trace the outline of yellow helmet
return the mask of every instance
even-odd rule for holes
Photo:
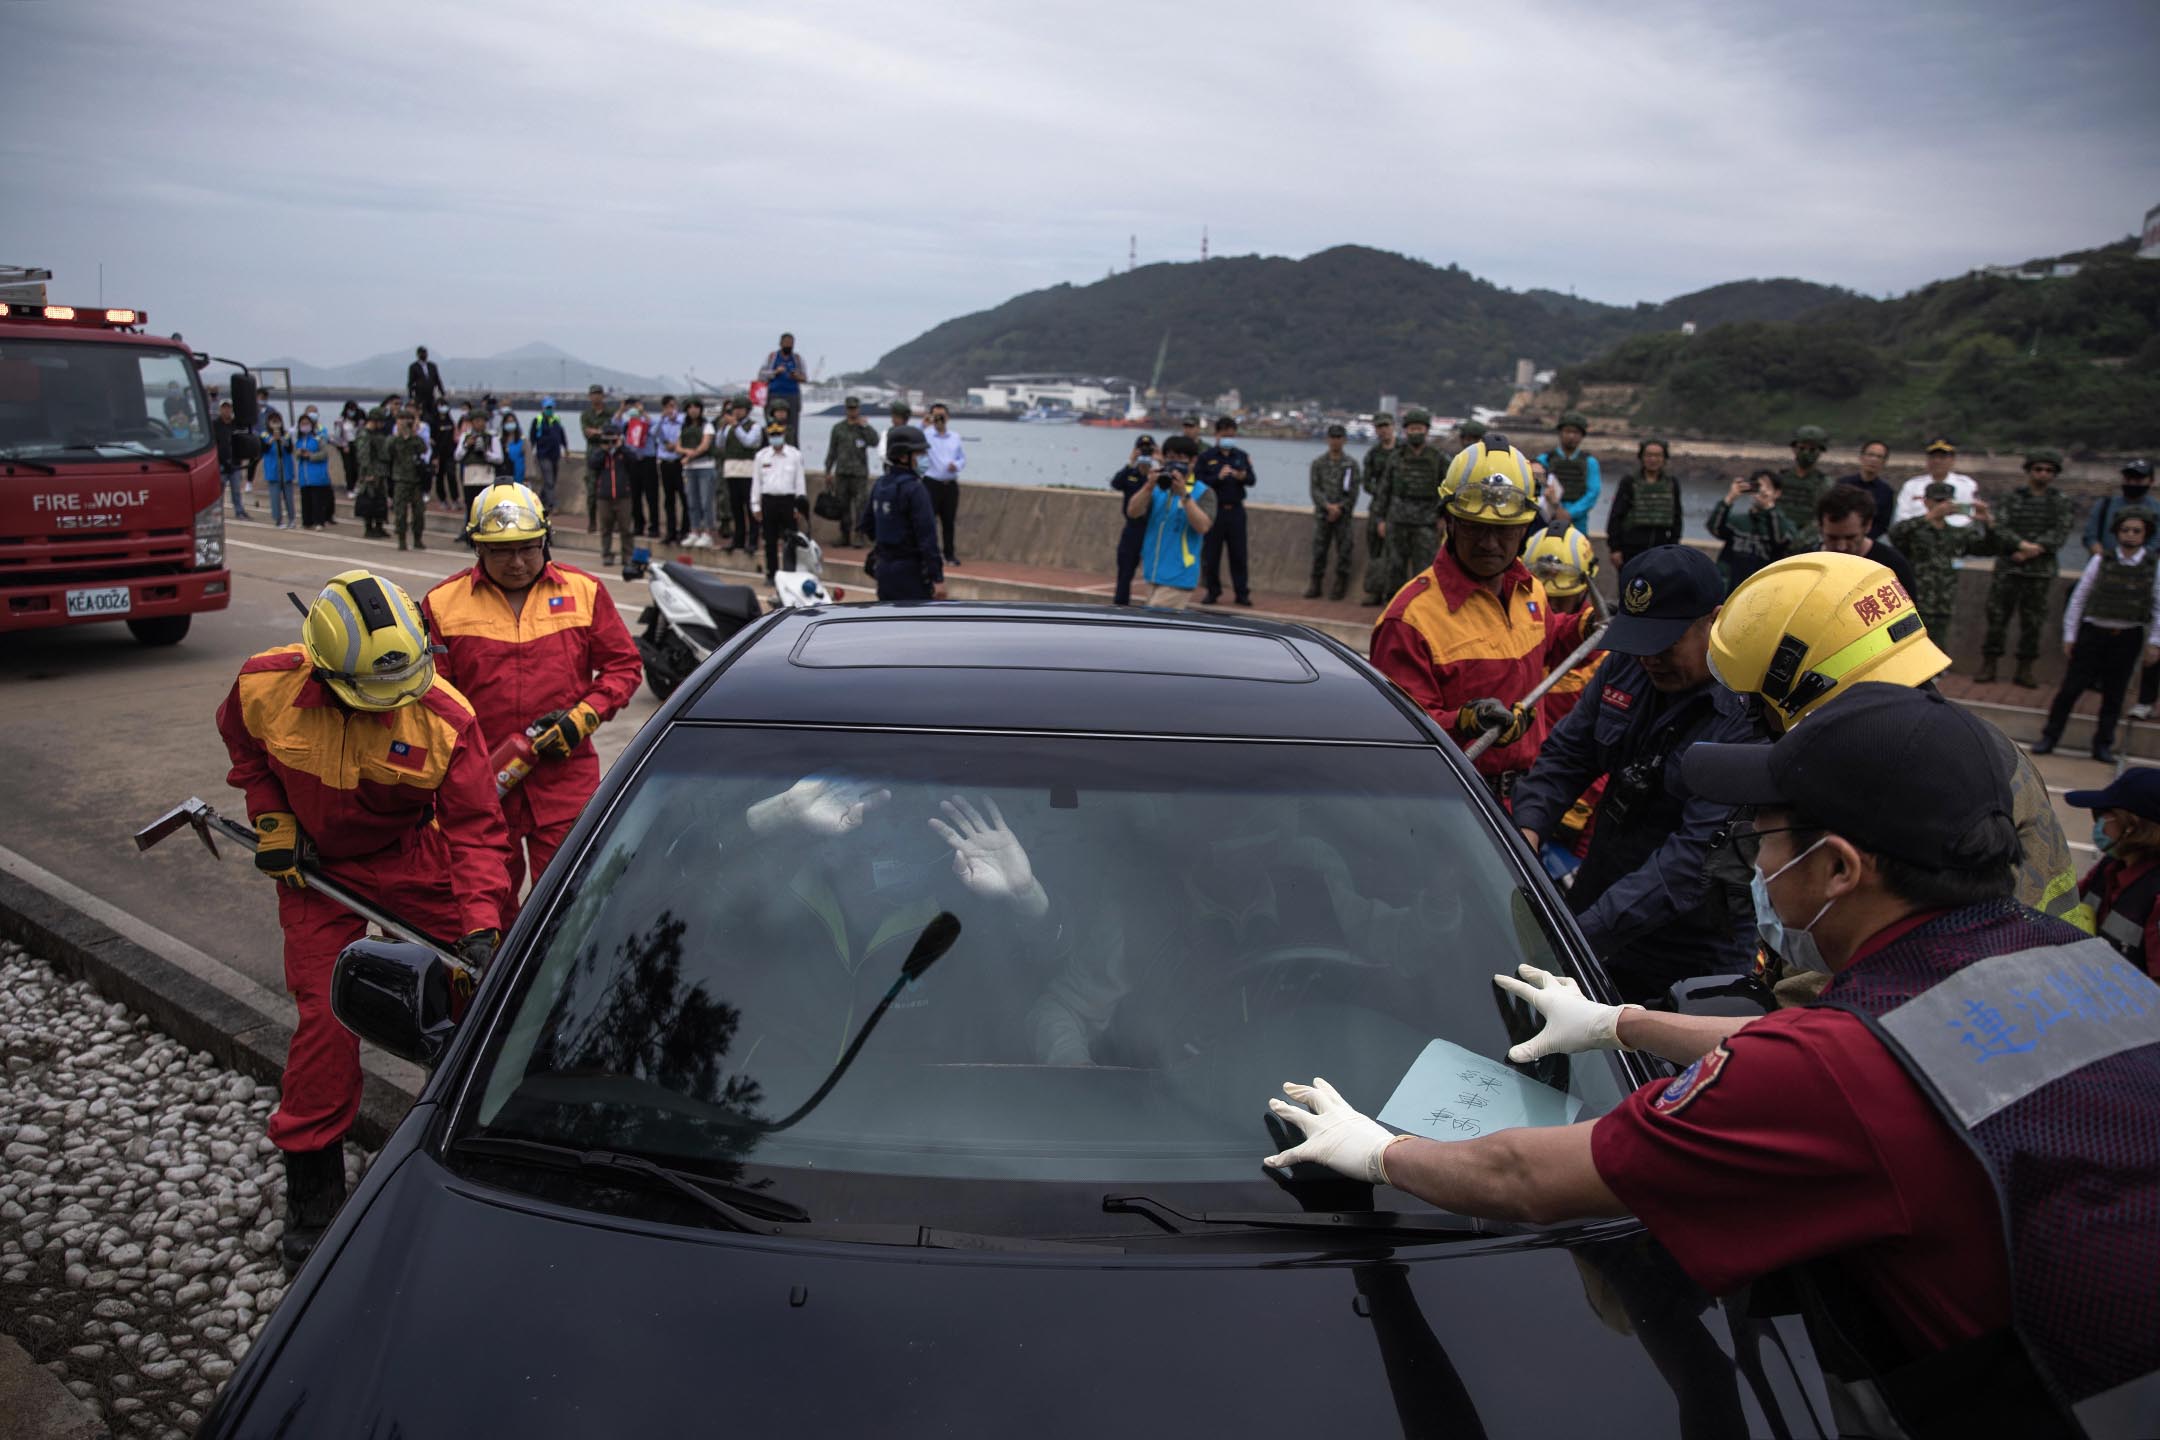
[[[1757,696],[1786,727],[1853,684],[1867,681],[1917,687],[1949,667],[1949,657],[1931,640],[1911,598],[1885,566],[1859,556],[1833,552],[1811,552],[1782,559],[1755,573],[1730,592],[1713,626],[1708,649],[1708,666],[1723,685],[1740,694]]]
[[[1567,528],[1558,531],[1547,529],[1533,533],[1524,557],[1526,564],[1551,596],[1566,598],[1583,593],[1598,573],[1598,562],[1591,541],[1577,529]]]
[[[356,568],[333,577],[304,612],[302,642],[316,673],[345,704],[360,710],[389,711],[411,703],[427,691],[435,676],[434,657],[416,608],[401,587]]]
[[[1527,457],[1502,439],[1494,446],[1492,436],[1465,447],[1451,462],[1438,494],[1446,513],[1455,518],[1492,525],[1526,525],[1537,517],[1536,491]]]
[[[522,483],[504,482],[488,486],[473,499],[463,538],[475,544],[511,544],[547,539],[550,529],[543,505],[536,493]]]

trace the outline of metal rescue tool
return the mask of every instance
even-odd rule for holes
[[[425,947],[456,968],[454,973],[468,972],[469,966],[451,945],[400,919],[324,875],[311,850],[303,854],[297,867],[311,889],[389,934]],[[191,797],[133,835],[139,851],[145,851],[183,828],[192,829],[215,858],[220,856],[212,831],[223,831],[228,838],[254,852],[257,838],[253,827],[226,817],[198,797]]]
[[[1591,634],[1517,704],[1523,707],[1535,706],[1559,681],[1597,649],[1611,623],[1604,619]],[[1464,749],[1465,758],[1473,761],[1493,745],[1501,731],[1489,728]],[[1590,591],[1592,605],[1597,614],[1604,616],[1607,612],[1593,585]]]

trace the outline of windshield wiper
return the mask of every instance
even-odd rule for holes
[[[11,451],[0,452],[0,462],[20,465],[41,471],[49,475],[59,474],[57,467],[45,462]]]
[[[139,442],[124,441],[78,442],[60,446],[55,453],[76,452],[88,452],[104,458],[107,450],[117,450],[125,455],[136,458],[160,460],[187,471],[193,468],[187,462],[174,456],[149,449]]]
[[[1322,1232],[1376,1239],[1435,1240],[1463,1240],[1541,1232],[1513,1224],[1439,1212],[1410,1216],[1398,1212],[1368,1211],[1279,1213],[1269,1212],[1184,1212],[1149,1196],[1105,1194],[1101,1206],[1106,1213],[1140,1215],[1170,1233],[1180,1235],[1200,1234],[1207,1227],[1254,1228]]]
[[[510,1137],[468,1136],[453,1142],[452,1150],[492,1159],[523,1161],[576,1172],[597,1171],[620,1177],[636,1177],[650,1185],[673,1190],[705,1208],[731,1230],[755,1235],[928,1248],[1086,1254],[1123,1253],[1122,1247],[1105,1243],[1066,1242],[960,1231],[920,1225],[823,1223],[814,1221],[800,1206],[746,1187],[666,1166],[641,1156],[609,1150],[590,1150]]]

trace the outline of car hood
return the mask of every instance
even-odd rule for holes
[[[390,1177],[294,1314],[280,1314],[204,1434],[428,1437],[677,1434],[1259,1434],[1644,1435],[1699,1434],[1815,1434],[1827,1411],[1812,1355],[1795,1320],[1752,1321],[1695,1293],[1660,1249],[1638,1232],[1592,1243],[1450,1242],[1352,1257],[1339,1252],[1078,1259],[800,1243],[636,1223],[569,1211],[464,1181],[417,1153]]]

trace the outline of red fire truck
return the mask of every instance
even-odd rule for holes
[[[121,619],[144,645],[167,645],[183,639],[195,613],[226,608],[232,580],[225,559],[225,513],[216,445],[198,369],[210,361],[179,341],[146,334],[140,310],[50,304],[19,289],[0,301],[0,632]],[[241,376],[234,397],[254,408],[253,386]]]

